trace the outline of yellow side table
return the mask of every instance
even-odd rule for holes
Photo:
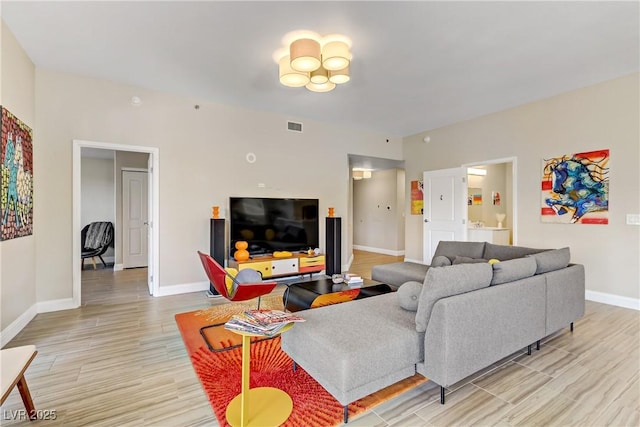
[[[269,387],[250,388],[250,338],[259,335],[233,330],[237,334],[242,335],[242,382],[241,393],[232,399],[226,410],[226,418],[229,424],[234,427],[238,426],[243,427],[256,426],[260,427],[278,426],[284,423],[292,412],[293,404],[291,397],[285,392],[277,388]],[[284,332],[293,327],[293,322],[283,328],[280,333]]]

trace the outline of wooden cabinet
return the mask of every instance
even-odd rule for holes
[[[310,274],[320,272],[325,269],[325,255],[311,256],[304,254],[295,254],[287,258],[278,258],[271,256],[262,256],[239,262],[235,260],[230,260],[229,266],[241,270],[247,268],[253,269],[261,273],[263,278],[282,277],[303,274]]]
[[[298,258],[288,258],[284,259],[276,259],[271,262],[271,276],[280,276],[287,275],[298,274],[299,266],[299,262]]]

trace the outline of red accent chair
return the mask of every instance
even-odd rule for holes
[[[260,309],[260,300],[261,296],[268,294],[276,287],[277,282],[240,283],[209,255],[198,251],[198,253],[204,269],[211,283],[217,292],[223,297],[230,301],[244,301],[258,298],[257,308]],[[204,330],[210,328],[222,326],[225,323],[218,323],[200,328],[200,333],[206,342],[209,349],[214,352],[219,352],[242,346],[241,344],[224,347],[220,349],[214,349],[205,335]],[[227,277],[233,281],[235,290],[231,296],[228,292],[226,282]]]

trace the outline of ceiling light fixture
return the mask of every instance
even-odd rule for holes
[[[283,39],[284,47],[275,52],[273,56],[279,67],[279,79],[281,84],[290,87],[300,87],[305,86],[308,90],[316,92],[327,92],[333,90],[337,84],[342,84],[350,81],[350,64],[352,56],[350,51],[351,41],[344,36],[335,34],[321,38],[318,34],[307,31],[295,31],[287,34]]]
[[[353,168],[352,171],[352,176],[354,180],[369,179],[372,177],[372,170],[368,169],[360,168]]]
[[[468,174],[471,175],[486,176],[487,174],[487,170],[483,169],[475,168],[468,168],[467,171]]]

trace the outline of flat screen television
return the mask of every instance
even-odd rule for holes
[[[318,199],[262,198],[230,197],[230,257],[235,253],[235,243],[240,240],[248,242],[248,250],[251,256],[257,255],[270,254],[276,251],[289,251],[293,252],[302,251],[319,247],[319,234]]]

